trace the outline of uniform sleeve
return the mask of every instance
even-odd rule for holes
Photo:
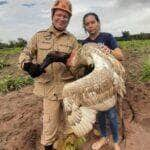
[[[79,65],[81,60],[80,59],[81,49],[82,45],[75,39],[74,43],[74,47],[73,51],[75,51],[76,55],[75,53],[74,61],[76,67],[78,63]]]
[[[116,49],[117,47],[118,49],[118,45],[116,39],[113,37],[114,36],[110,34],[109,41],[109,48],[112,50]]]
[[[78,50],[81,46],[81,45],[77,40],[75,37],[74,40],[73,49],[74,49]]]
[[[69,63],[70,70],[75,78],[77,79],[83,77],[85,73],[85,65],[81,62],[82,60],[80,55],[81,53],[81,49],[82,45],[79,43],[78,42],[76,39],[74,42],[74,48],[72,52],[69,60],[68,61],[68,65]]]
[[[22,69],[25,62],[30,62],[36,57],[37,51],[37,35],[34,35],[28,43],[26,47],[24,48],[19,57],[19,65]]]

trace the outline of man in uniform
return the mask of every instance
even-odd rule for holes
[[[52,8],[52,25],[48,29],[38,32],[33,36],[24,49],[19,58],[19,62],[22,69],[26,71],[33,77],[35,77],[35,85],[34,92],[36,95],[43,96],[43,130],[41,140],[41,142],[44,146],[45,150],[52,149],[52,145],[57,138],[61,120],[61,109],[60,105],[62,101],[62,91],[64,84],[69,80],[73,78],[69,70],[65,64],[66,60],[73,49],[78,49],[78,43],[75,37],[66,30],[70,19],[72,15],[72,8],[71,4],[69,0],[56,0]],[[49,57],[49,53],[53,55],[54,62],[47,66],[45,69],[41,70],[40,65],[43,61]],[[55,54],[57,57],[57,53],[59,58],[64,60],[62,62],[58,62],[55,59]]]

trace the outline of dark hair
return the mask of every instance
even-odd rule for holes
[[[94,16],[96,20],[96,21],[100,23],[100,20],[97,14],[93,12],[88,12],[90,13],[86,13],[83,18],[83,27],[86,32],[85,25],[85,21],[86,17],[90,16]]]

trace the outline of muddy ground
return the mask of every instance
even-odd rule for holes
[[[33,86],[27,86],[18,91],[11,92],[5,95],[0,95],[0,150],[42,150],[40,143],[40,136],[42,128],[42,99],[33,95],[32,92]],[[127,80],[126,84],[127,88],[127,93],[124,99],[123,105],[125,117],[125,122],[127,134],[126,141],[122,142],[121,143],[122,150],[126,149],[127,150],[150,150],[150,91],[150,83],[146,82],[147,83],[136,82],[136,80],[132,80],[127,76]],[[127,71],[128,76],[132,68],[136,70],[135,74],[139,74],[140,70],[139,59],[135,58],[140,56],[138,56],[129,51],[125,53],[125,60],[123,63]],[[91,144],[97,138],[94,135],[89,137],[87,142],[83,145],[82,150],[90,150]],[[132,116],[131,110],[126,102],[129,102],[133,108],[135,113],[135,119],[130,123]],[[112,148],[111,141],[110,144],[104,147],[103,146],[103,150],[111,150]],[[15,60],[16,60],[18,56],[15,56]]]

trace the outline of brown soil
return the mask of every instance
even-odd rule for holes
[[[40,137],[42,126],[42,99],[35,96],[32,93],[33,86],[28,86],[18,91],[11,92],[5,95],[0,95],[0,150],[39,150],[43,148],[40,144]],[[127,150],[149,150],[150,148],[150,89],[150,83],[145,83],[135,82],[127,78],[127,95],[125,96],[124,105],[123,104],[124,109],[126,129],[127,130],[126,147],[124,142],[121,143],[122,150],[126,149]],[[138,77],[138,75],[140,68],[138,60],[136,62],[135,56],[130,54],[126,54],[127,58],[124,64],[127,70],[128,75],[133,66],[133,64],[136,69],[136,73]],[[85,150],[90,150],[91,144],[95,141],[96,137],[94,136],[90,136],[89,140],[85,143],[82,149]],[[127,104],[127,100],[131,104],[135,112],[135,118],[131,123],[132,114],[130,109]],[[103,148],[103,150],[112,150],[112,143]]]
[[[42,125],[42,117],[41,119],[42,111],[42,100],[39,98],[33,95],[32,92],[33,87],[32,86],[28,86],[19,91],[12,92],[6,95],[2,96],[0,96],[0,143],[0,150],[6,149],[7,150],[33,150],[37,149],[38,150],[39,140],[40,142],[40,136]]]

